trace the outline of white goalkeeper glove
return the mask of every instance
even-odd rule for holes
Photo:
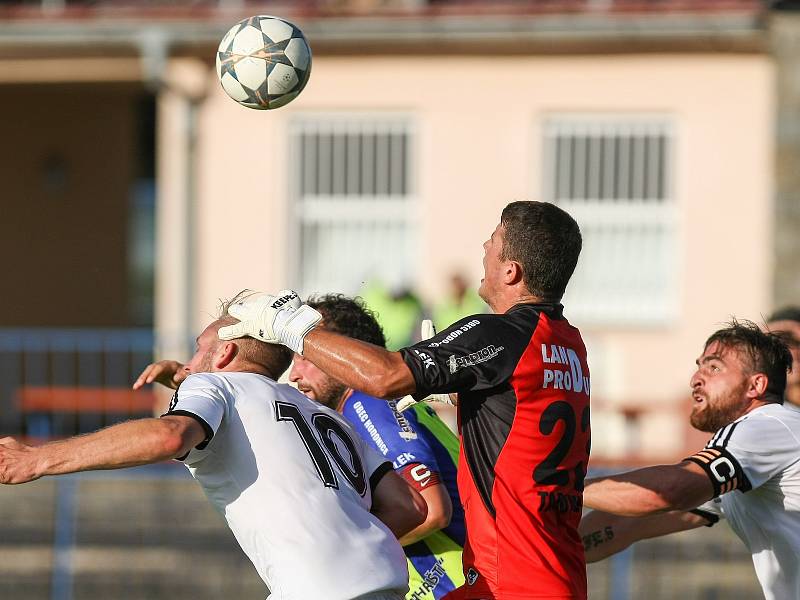
[[[323,319],[319,312],[301,302],[297,293],[292,290],[283,290],[276,295],[259,293],[247,297],[229,307],[228,314],[241,322],[220,328],[218,333],[219,339],[228,340],[249,336],[264,342],[284,345],[302,356],[304,337]]]
[[[397,401],[396,407],[398,411],[402,412],[418,402],[439,402],[451,405],[455,405],[448,394],[432,394],[418,401],[409,395],[404,397]],[[421,340],[423,341],[431,338],[436,335],[436,330],[432,321],[428,319],[424,319],[421,325]]]

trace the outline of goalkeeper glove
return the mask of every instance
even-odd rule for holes
[[[303,354],[303,341],[308,332],[316,326],[322,318],[319,312],[307,305],[302,304],[297,293],[291,290],[283,290],[276,295],[256,294],[243,299],[228,308],[228,314],[241,322],[220,328],[218,335],[221,340],[228,340],[248,336],[268,343],[283,344],[298,354]]]

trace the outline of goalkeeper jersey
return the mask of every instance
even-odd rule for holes
[[[392,466],[355,433],[351,424],[334,411],[315,403],[295,389],[258,374],[235,372],[194,374],[187,378],[176,393],[167,414],[192,416],[205,428],[207,439],[182,458],[216,509],[223,515],[238,542],[271,591],[272,597],[284,600],[349,600],[366,594],[383,591],[407,592],[407,569],[402,549],[389,529],[370,512],[373,488]]]
[[[465,535],[464,516],[457,488],[456,467],[458,459],[458,438],[438,417],[428,405],[418,404],[401,413],[396,408],[396,402],[378,399],[359,392],[353,392],[344,402],[341,408],[343,416],[353,424],[357,433],[393,464],[394,469],[420,492],[432,485],[444,485],[450,497],[453,508],[452,518],[448,526],[404,548],[409,568],[409,589],[407,600],[436,600],[464,583],[461,559]]]
[[[417,398],[433,393],[457,392],[461,448],[458,476],[459,491],[465,511],[467,536],[463,556],[466,584],[459,594],[468,599],[528,600],[532,598],[585,599],[587,595],[584,548],[577,530],[581,515],[583,486],[590,446],[589,371],[581,334],[564,318],[561,304],[522,304],[516,305],[503,314],[477,315],[463,319],[431,338],[400,351],[415,380]]]

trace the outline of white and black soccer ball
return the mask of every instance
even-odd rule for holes
[[[308,81],[311,68],[311,51],[307,41],[301,30],[293,24],[281,18],[265,15],[258,15],[240,21],[225,34],[219,46],[216,59],[217,73],[222,87],[231,98],[246,107],[264,110],[278,108],[287,104],[299,95]]]

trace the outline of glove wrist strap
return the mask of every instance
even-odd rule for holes
[[[280,342],[298,354],[303,355],[303,342],[305,337],[319,322],[323,318],[319,312],[307,305],[303,305],[289,316],[280,332]]]

